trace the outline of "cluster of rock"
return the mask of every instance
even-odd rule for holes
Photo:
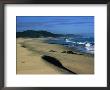
[[[66,51],[62,51],[61,53],[73,54],[83,55],[80,53],[74,52],[70,50]],[[51,50],[48,52],[57,52],[55,50]]]

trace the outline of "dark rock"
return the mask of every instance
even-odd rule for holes
[[[83,54],[71,51],[64,51],[60,52],[63,53],[72,54],[83,55]]]
[[[24,45],[22,45],[20,46],[26,48],[26,46]]]
[[[70,70],[63,66],[61,62],[55,58],[50,56],[45,55],[41,57],[43,58],[41,59],[43,59],[48,62],[56,66],[65,70],[69,72],[69,73],[76,74],[76,73]]]
[[[79,55],[84,55],[81,53],[76,53]]]
[[[74,52],[72,51],[67,51],[68,54],[74,54]]]
[[[51,50],[48,52],[55,52],[57,51]]]
[[[61,53],[66,53],[66,51],[62,51]]]
[[[42,56],[43,59],[54,65],[59,67],[63,67],[63,66],[60,61],[59,62],[56,58],[49,56],[43,55],[45,56]]]

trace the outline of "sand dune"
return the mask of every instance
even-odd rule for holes
[[[67,69],[69,70],[78,74],[93,74],[94,72],[94,58],[89,56],[85,55],[72,54],[62,53],[64,51],[71,50],[61,45],[53,44],[55,45],[51,44],[45,43],[45,39],[43,38],[30,38],[26,39],[22,38],[17,38],[17,51],[16,72],[18,74],[71,74],[66,70]],[[66,69],[64,69],[56,66],[51,63],[48,62],[41,57],[45,55],[50,56],[55,58],[63,65]]]

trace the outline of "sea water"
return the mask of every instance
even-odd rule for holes
[[[78,51],[86,53],[94,54],[94,38],[93,34],[81,34],[81,35],[74,37],[76,36],[72,36],[68,37],[70,36],[66,37],[62,37],[52,38],[48,40],[48,43],[53,44],[58,44],[63,45],[70,48],[74,48]]]

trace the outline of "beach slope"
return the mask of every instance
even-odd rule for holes
[[[16,69],[16,73],[19,74],[94,74],[94,57],[82,54],[74,53],[64,53],[67,51],[71,51],[70,49],[61,45],[53,44],[49,44],[44,41],[47,39],[43,38],[17,38],[16,46],[17,50],[17,54]]]

